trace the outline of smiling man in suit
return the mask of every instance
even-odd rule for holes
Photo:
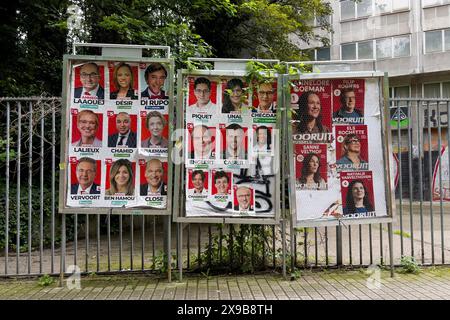
[[[108,137],[108,147],[136,148],[137,144],[137,137],[136,133],[131,130],[131,119],[130,115],[126,112],[120,112],[116,118],[116,126],[118,133],[113,134]]]
[[[99,185],[95,184],[94,181],[96,176],[97,168],[96,162],[94,159],[87,157],[83,157],[79,159],[76,169],[77,184],[71,184],[71,194],[78,194],[82,195],[87,194],[100,194],[100,190]]]
[[[100,75],[99,69],[98,65],[92,62],[90,62],[83,65],[80,69],[80,81],[83,87],[75,88],[74,95],[75,98],[82,98],[80,97],[86,98],[90,97],[100,99],[104,99],[104,89],[99,85]]]

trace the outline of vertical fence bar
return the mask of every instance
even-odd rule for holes
[[[379,226],[380,230],[380,235],[379,233],[380,239],[380,264],[383,265],[384,265],[384,261],[383,248],[383,227],[381,222]]]
[[[233,240],[234,242],[233,235],[233,226],[231,223],[229,226],[229,242],[228,246],[229,256],[229,265],[231,270],[233,266],[233,256],[234,252],[233,247],[234,249],[234,245]]]
[[[399,173],[399,214],[400,230],[400,234],[403,235],[403,185],[402,164],[402,145],[401,138],[400,121],[397,121],[397,147],[399,162],[399,169],[398,167]],[[401,255],[404,255],[404,245],[403,236],[402,237],[401,235],[400,240]],[[396,101],[397,113],[400,117],[400,103]]]
[[[295,228],[292,227],[291,230],[293,234],[293,240],[292,249],[294,250],[293,254],[294,264],[293,266],[296,267],[297,265],[297,234]]]
[[[28,177],[28,274],[32,273],[31,272],[32,258],[31,254],[32,250],[32,214],[33,210],[32,205],[32,175],[33,153],[32,149],[33,145],[32,141],[33,135],[33,107],[32,102],[29,102],[29,146]]]
[[[190,268],[190,264],[191,266],[190,261],[190,224],[188,224],[187,227],[187,245],[186,243],[187,247],[187,267],[188,271]]]
[[[417,133],[418,160],[419,185],[419,205],[420,203],[419,212],[420,221],[421,237],[421,260],[423,265],[425,262],[425,257],[424,236],[424,232],[423,209],[423,177],[422,172],[423,168],[422,157],[422,149],[423,139],[421,139],[421,131],[423,131],[420,119],[420,109],[422,105],[422,101],[418,100],[416,108],[417,128],[418,128]]]
[[[251,242],[251,261],[252,271],[254,271],[254,265],[255,267],[254,258],[255,252],[254,235],[254,225],[252,225],[250,226]]]
[[[306,268],[308,264],[308,255],[307,240],[308,242],[307,233],[307,229],[305,226],[304,233],[304,267]]]
[[[107,252],[108,256],[107,263],[107,268],[108,272],[111,271],[111,215],[112,209],[110,209],[107,218]]]
[[[447,101],[447,146],[448,161],[449,161],[448,166],[450,169],[450,103]],[[443,249],[445,246],[445,242],[444,244],[445,237],[443,237],[442,244]],[[443,255],[442,258],[442,263],[445,264],[445,255]],[[442,215],[442,221],[441,225],[444,226],[444,222],[443,217]],[[449,187],[450,185],[450,171],[448,175],[449,177]],[[443,229],[441,229],[441,237],[442,235]]]
[[[100,214],[98,214],[96,215],[97,219],[97,249],[96,260],[97,264],[96,269],[98,273],[100,270],[100,225],[101,219]]]
[[[89,272],[89,234],[90,230],[89,219],[89,214],[86,214],[85,217],[86,230],[85,233],[85,271],[86,273]]]
[[[141,270],[144,270],[145,268],[145,215],[142,215],[142,227],[141,232],[142,230],[141,237]],[[178,236],[178,233],[177,234]]]
[[[223,225],[221,224],[219,228],[219,264],[222,265],[223,253],[222,247],[223,239]]]
[[[329,228],[325,227],[325,262],[327,267],[329,264],[328,247],[328,229]]]
[[[351,265],[353,264],[352,257],[352,238],[351,229],[351,225],[348,226],[349,238],[349,264]]]
[[[266,246],[265,248],[266,240],[267,240],[265,226],[263,225],[261,226],[262,232],[262,236],[263,234],[262,241],[262,263],[263,269],[265,269],[266,263]]]
[[[339,220],[339,225],[335,227],[336,235],[336,264],[337,266],[341,266],[343,264],[342,253],[342,227],[340,222]]]
[[[314,227],[314,231],[315,247],[315,266],[318,266],[318,234],[317,227]]]
[[[413,146],[411,130],[412,130],[411,121],[409,120],[408,125],[408,173],[409,197],[410,219],[410,230],[411,236],[410,240],[411,250],[411,256],[415,257],[414,256],[415,252],[414,243],[414,231],[413,206],[413,189],[412,166],[412,146]],[[407,101],[408,118],[411,119],[411,108],[410,101]]]
[[[17,104],[18,121],[18,125],[17,130],[18,130],[17,139],[17,183],[16,204],[17,202],[16,208],[17,212],[16,223],[16,232],[17,230],[16,239],[16,274],[19,274],[20,246],[20,238],[21,234],[20,223],[20,218],[21,212],[20,205],[21,201],[20,196],[21,196],[20,192],[21,186],[21,127],[22,129],[21,120],[21,109],[22,107],[20,101]]]
[[[75,214],[74,217],[74,265],[77,265],[77,261],[78,243],[78,214]]]
[[[369,243],[370,259],[370,264],[373,264],[373,244],[372,239],[373,241],[372,236],[372,224],[369,224]]]
[[[197,259],[198,263],[198,267],[200,270],[201,266],[201,261],[202,263],[201,254],[201,226],[202,225],[198,224],[198,241],[197,245],[198,249]]]
[[[119,218],[119,270],[123,270],[123,264],[122,266],[123,258],[123,217],[122,213],[120,213]]]
[[[42,274],[43,266],[43,240],[44,234],[43,230],[44,210],[44,152],[44,118],[45,114],[43,105],[41,105],[41,132],[40,143],[41,141],[40,150],[40,207],[40,218],[39,222],[40,238],[39,249],[40,247],[39,254],[39,273]]]
[[[54,266],[55,244],[55,214],[56,194],[55,190],[56,186],[56,125],[55,104],[53,101],[52,106],[52,129],[51,134],[52,148],[51,146],[52,152],[52,159],[51,194],[51,206],[52,204],[51,213],[51,273],[54,273]]]
[[[428,120],[427,118],[428,134],[428,168],[429,186],[428,184],[429,192],[430,215],[430,224],[431,246],[432,262],[433,266],[435,264],[434,245],[434,232],[433,209],[433,203],[432,182],[433,178],[432,173],[432,150],[431,143],[432,145],[431,138],[431,122],[429,118],[430,116],[430,101],[427,101],[427,108]]]
[[[153,220],[152,229],[153,227],[152,234],[152,258],[153,264],[152,269],[155,270],[155,266],[154,262],[156,257],[156,216],[153,216]]]
[[[362,237],[362,225],[360,225],[358,226],[359,234],[359,257],[360,263],[358,264],[362,265],[363,263],[363,257],[362,244],[363,246]]]
[[[8,270],[9,248],[9,195],[10,197],[9,190],[10,168],[10,163],[9,165],[10,159],[10,104],[8,101],[6,104],[7,108],[6,113],[7,113],[6,126],[6,172],[6,187],[5,194],[6,192],[5,205],[5,275],[8,275]]]
[[[208,247],[208,267],[211,268],[212,262],[212,233],[211,226],[209,223],[208,228],[208,240],[209,238]]]
[[[130,215],[130,239],[131,243],[130,252],[130,270],[133,270],[134,250],[134,216],[132,215]]]
[[[275,225],[273,225],[272,228],[272,260],[273,268],[276,268],[276,232]]]
[[[442,162],[441,151],[442,147],[441,128],[440,105],[440,102],[437,102],[437,111],[438,117],[437,115],[438,125],[438,153],[439,165],[438,169],[439,179],[439,192],[440,198],[439,196],[440,213],[441,247],[441,262],[444,263],[444,237],[443,214],[443,205],[442,172]],[[447,122],[448,124],[450,118],[448,113],[447,116]]]

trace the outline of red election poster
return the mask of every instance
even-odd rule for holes
[[[208,185],[209,177],[209,173],[207,170],[197,169],[189,169],[187,177],[187,194],[188,198],[197,198],[206,199],[209,193],[209,183]]]
[[[205,77],[196,77],[198,78],[189,77],[188,79],[189,85],[188,108],[187,112],[190,113],[216,113],[218,109],[217,104],[217,82],[209,79]]]
[[[104,85],[105,81],[104,74],[104,66],[98,64],[94,62],[88,62],[74,68],[74,98],[91,99],[104,99]]]
[[[249,102],[249,94],[247,90],[247,85],[239,78],[234,78],[227,80],[222,80],[221,86],[222,92],[222,105],[220,109],[222,113],[235,113],[239,114],[243,109],[248,108]]]
[[[101,186],[101,160],[96,160],[92,158],[88,157],[70,157],[69,161],[70,163],[70,172],[71,194],[87,195],[88,194],[100,194]]]
[[[87,146],[92,147],[102,147],[103,113],[96,113],[91,110],[80,110],[73,108],[71,109],[72,123],[72,140],[71,142],[73,146],[83,147]]]
[[[264,153],[273,153],[273,143],[274,139],[273,132],[273,128],[270,124],[258,125],[252,125],[253,131],[253,154]]]
[[[254,192],[253,188],[246,185],[233,185],[234,195],[234,200],[233,204],[234,210],[244,214],[249,213],[254,213],[255,208],[254,207]]]
[[[294,144],[296,188],[299,190],[327,190],[327,144]]]
[[[168,148],[168,135],[169,127],[168,129],[169,118],[168,114],[162,114],[160,111],[154,110],[150,111],[140,111],[141,125],[141,148]]]
[[[110,158],[106,158],[105,161],[106,176],[105,185],[105,195],[113,196],[117,194],[129,196],[134,196],[135,192],[136,172],[136,163],[131,161],[127,159],[123,159],[115,160]]]
[[[114,100],[117,99],[121,99],[138,100],[138,86],[139,82],[138,78],[139,76],[138,69],[137,65],[131,65],[127,63],[123,62],[108,62],[110,91],[110,99]]]
[[[343,214],[345,218],[355,218],[374,217],[376,216],[375,207],[373,187],[372,171],[354,171],[352,172],[341,172],[340,177],[342,202],[343,208]]]
[[[227,172],[223,170],[217,169],[211,171],[211,193],[212,195],[223,196],[227,196],[231,195],[232,185],[232,172]]]
[[[248,153],[248,128],[240,125],[236,123],[227,124],[219,124],[219,128],[221,137],[221,153],[222,159],[229,160],[246,160]]]
[[[336,167],[337,171],[364,170],[369,170],[368,145],[368,131],[366,125],[335,125],[336,145]]]
[[[336,79],[332,81],[333,87],[333,113],[332,117],[333,123],[362,124],[364,123],[365,89],[365,79]]]
[[[167,162],[163,161],[159,158],[151,158],[147,160],[143,159],[139,159],[139,167],[140,179],[139,183],[140,187],[140,196],[155,195],[167,195],[167,177],[168,169]]]
[[[207,127],[209,126],[203,124],[199,124],[187,123],[186,127],[188,132],[187,147],[187,151],[188,159],[215,159],[216,145],[216,128],[213,126]]]
[[[129,148],[137,148],[137,115],[125,112],[121,112],[107,111],[108,123],[108,147],[112,148],[116,147]]]
[[[332,88],[330,80],[311,79],[313,80],[298,80],[293,82],[293,86],[291,90],[291,103],[293,110],[293,116],[292,114],[294,140],[301,141],[328,142],[332,141],[331,129],[332,97],[331,93]]]
[[[262,113],[267,112],[274,113],[276,112],[277,96],[277,82],[269,83],[265,82],[254,86],[252,98],[252,106],[254,111]]]

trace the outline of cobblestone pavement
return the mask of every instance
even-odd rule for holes
[[[182,282],[175,280],[169,284],[165,278],[153,274],[89,275],[81,278],[80,289],[69,289],[66,281],[63,287],[59,287],[58,279],[48,286],[40,286],[37,278],[29,279],[0,279],[0,299],[65,300],[181,300],[189,299],[198,300],[286,300],[294,299],[309,300],[377,300],[386,299],[395,300],[418,299],[450,299],[450,267],[436,267],[434,268],[425,268],[418,274],[410,274],[396,273],[394,278],[390,277],[390,271],[381,271],[377,279],[377,273],[369,274],[366,269],[352,270],[304,271],[296,280],[290,281],[285,280],[280,274],[272,273],[263,273],[252,275],[217,276],[193,275],[184,275]]]

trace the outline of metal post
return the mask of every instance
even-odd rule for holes
[[[8,275],[9,243],[9,185],[9,181],[10,175],[9,177],[10,170],[9,165],[10,157],[9,152],[10,154],[10,104],[11,103],[7,102],[7,114],[6,129],[7,133],[6,140],[6,187],[5,194],[6,192],[5,205],[5,275]]]
[[[394,277],[394,261],[393,242],[393,232],[392,223],[388,223],[388,234],[389,240],[388,238],[389,244],[389,250],[390,268],[390,276],[393,277]]]
[[[39,264],[39,273],[42,274],[43,262],[43,240],[44,234],[43,230],[44,210],[44,188],[43,184],[44,178],[44,125],[44,109],[41,105],[41,134],[40,141],[41,139],[40,152],[40,208],[40,218],[39,222],[40,236],[40,246],[39,257],[40,255]]]
[[[20,206],[21,200],[21,141],[21,131],[22,127],[21,122],[21,104],[19,101],[17,105],[18,109],[18,124],[17,129],[18,127],[17,142],[17,183],[16,202],[17,204],[16,209],[17,214],[16,231],[17,231],[16,238],[16,274],[19,274],[20,247],[20,243],[21,227],[20,222],[21,210]]]
[[[31,263],[32,258],[31,254],[32,248],[32,214],[33,210],[32,205],[32,170],[33,152],[32,148],[33,146],[32,142],[33,132],[33,110],[32,101],[29,104],[29,144],[28,179],[28,274],[31,274]],[[20,203],[17,204],[20,206]]]
[[[54,265],[55,243],[55,201],[56,203],[55,194],[55,187],[56,183],[55,179],[56,173],[56,128],[55,107],[53,103],[52,108],[52,175],[51,182],[52,180],[51,189],[51,206],[52,204],[51,213],[51,273],[54,273]]]
[[[167,250],[168,248],[167,255],[167,262],[168,266],[167,270],[168,274],[168,281],[170,284],[171,280],[172,267],[171,263],[172,259],[171,248],[171,217],[172,216],[168,215],[166,217],[167,223],[166,221],[167,227]]]
[[[342,228],[340,220],[339,219],[339,224],[340,225],[336,226],[336,265],[338,266],[342,266]]]
[[[66,241],[66,234],[65,229],[66,227],[65,214],[61,214],[61,220],[62,218],[61,227],[61,245],[60,264],[60,284],[59,282],[60,287],[62,287],[64,282],[65,264]]]
[[[286,244],[286,230],[285,219],[281,219],[281,226],[282,246],[282,272],[283,276],[287,281],[286,262],[286,249],[287,251]],[[293,273],[295,269],[295,266],[292,253],[291,254],[291,273]],[[290,233],[291,239],[291,252],[292,250],[293,234],[292,229],[293,231],[293,225],[291,222],[291,235]]]
[[[428,118],[427,123],[428,127],[428,164],[428,173],[429,181],[428,182],[429,194],[430,220],[431,250],[432,261],[432,265],[436,264],[435,263],[434,246],[434,230],[433,207],[433,199],[432,182],[433,178],[432,169],[432,150],[431,143],[432,145],[431,138],[431,123]],[[429,118],[430,112],[430,101],[427,101],[427,108],[428,116]]]
[[[177,245],[178,249],[178,269],[179,272],[178,279],[180,283],[182,281],[183,265],[183,225],[184,224],[180,223],[178,225],[177,223],[178,235],[178,241]]]

